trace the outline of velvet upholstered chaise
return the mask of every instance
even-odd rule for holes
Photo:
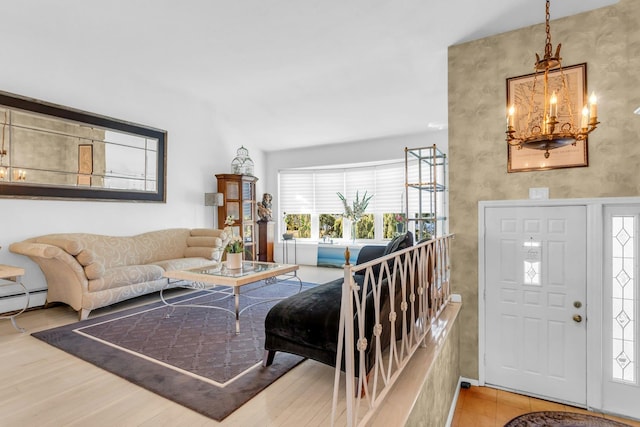
[[[325,284],[320,285],[287,298],[274,305],[265,317],[265,351],[263,366],[270,366],[273,362],[276,352],[283,352],[295,354],[318,361],[334,367],[336,362],[342,291],[344,279],[340,278]],[[393,239],[387,246],[364,246],[359,252],[356,263],[358,265],[409,247],[414,243],[412,233],[406,233]],[[365,317],[365,335],[371,343],[375,317],[373,299],[373,293],[370,286],[368,290]],[[386,284],[381,287],[381,318],[386,319],[391,311],[389,293]],[[368,346],[365,356],[365,368],[367,372],[373,367],[375,352],[373,346]],[[383,349],[389,345],[391,334],[390,328],[384,328],[380,338]],[[400,313],[401,295],[401,287],[396,285],[395,312]],[[359,285],[363,284],[364,276],[355,274],[354,279]],[[402,321],[396,323],[396,336],[401,336]],[[359,368],[359,361],[356,357],[356,373]],[[354,323],[358,321],[356,313]],[[341,367],[344,371],[344,362]]]

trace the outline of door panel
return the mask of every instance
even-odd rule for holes
[[[487,208],[485,218],[485,365],[486,383],[528,394],[578,405],[586,405],[586,322],[574,322],[573,315],[580,314],[584,319],[586,300],[586,209],[583,205],[558,207],[539,207]],[[580,308],[574,307],[574,301],[582,302]]]

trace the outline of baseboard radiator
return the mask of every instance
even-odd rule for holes
[[[0,295],[0,316],[7,316],[21,310],[25,307],[26,297],[24,292],[12,293],[14,292],[3,295]],[[45,288],[38,289],[29,289],[29,308],[38,307],[44,305],[46,299],[47,289]]]
[[[358,266],[345,265],[340,324],[332,406],[332,425],[363,426],[367,424],[417,349],[425,346],[425,339],[431,332],[433,325],[450,301],[450,246],[454,235],[448,235],[406,249]],[[375,360],[367,373],[366,353],[375,352]],[[389,345],[385,347],[379,338],[390,333]],[[355,274],[365,276],[361,286],[354,279]],[[390,313],[386,316],[381,315],[381,308],[386,304]],[[369,336],[364,332],[366,328],[373,333]],[[373,317],[373,325],[366,325]]]

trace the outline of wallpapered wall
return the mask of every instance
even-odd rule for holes
[[[551,22],[552,44],[562,43],[563,66],[587,62],[587,88],[598,95],[598,114],[601,125],[589,139],[589,167],[532,172],[507,173],[507,148],[505,140],[506,78],[532,73],[536,53],[543,54],[545,41],[544,24],[526,28],[455,46],[449,47],[449,147],[450,169],[450,230],[457,235],[453,245],[452,283],[455,292],[462,294],[464,303],[461,315],[461,376],[478,379],[478,202],[484,200],[527,199],[529,187],[549,187],[550,198],[566,198],[636,196],[640,194],[640,116],[632,114],[640,104],[640,2],[636,0],[621,0],[615,5]],[[541,2],[540,15],[544,18],[544,8]]]

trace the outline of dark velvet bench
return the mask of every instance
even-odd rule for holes
[[[334,367],[336,362],[343,280],[343,277],[325,284],[320,285],[284,299],[272,307],[265,318],[265,353],[263,365],[268,366],[273,363],[275,353],[279,351],[303,356]],[[364,246],[358,255],[356,266],[413,245],[413,237],[410,232],[393,239],[387,246]],[[365,335],[371,344],[375,317],[373,299],[373,294],[369,285],[365,316]],[[387,286],[382,286],[381,299],[381,319],[388,319],[391,310]],[[365,353],[366,373],[372,368],[375,360],[375,347],[369,344]],[[380,337],[383,349],[389,345],[391,333],[389,328],[384,328]],[[400,313],[401,294],[400,286],[396,286],[396,312]],[[401,336],[402,320],[396,322],[396,337]],[[365,276],[355,275],[354,280],[362,286]],[[359,358],[356,358],[356,373],[359,368]],[[356,313],[354,323],[358,321]],[[344,359],[341,367],[344,371]]]

